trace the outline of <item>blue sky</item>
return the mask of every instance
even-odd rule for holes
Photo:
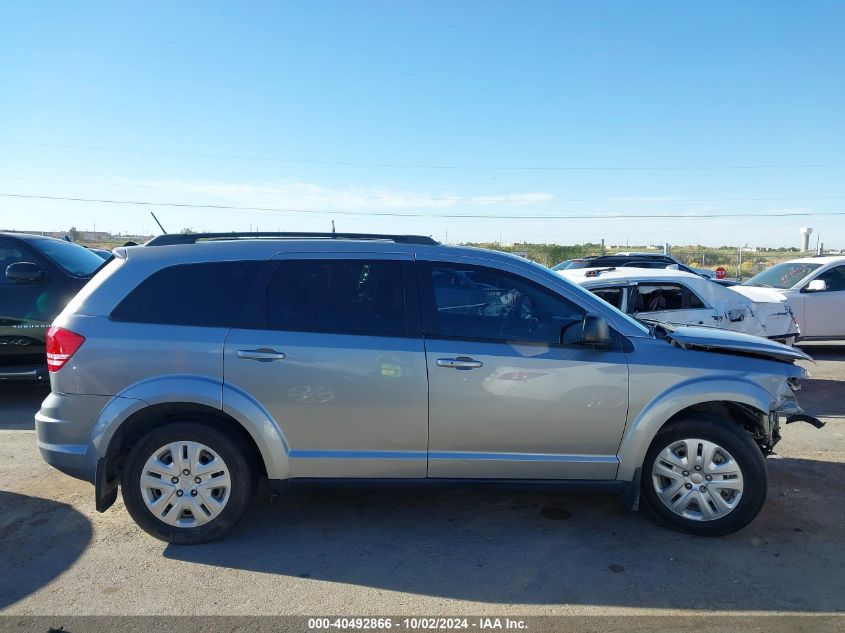
[[[640,243],[796,245],[799,226],[813,226],[827,245],[845,249],[845,215],[749,219],[735,214],[844,212],[845,205],[845,2],[406,2],[312,2],[5,2],[0,9],[0,194],[253,207],[272,212],[153,206],[166,227],[217,230],[327,230],[333,218],[339,230],[423,233],[451,241],[475,240]],[[150,207],[0,196],[0,228],[53,230],[70,227],[153,233]],[[601,219],[602,215],[678,214],[676,219]],[[404,218],[366,213],[410,214]]]

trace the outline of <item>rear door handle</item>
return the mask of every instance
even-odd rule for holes
[[[438,359],[436,363],[438,367],[452,368],[462,370],[466,370],[483,367],[483,363],[468,357],[461,356],[461,357],[445,359]]]
[[[285,354],[271,349],[262,348],[255,350],[241,350],[237,351],[237,357],[241,359],[255,360],[261,362],[269,362],[277,360],[283,360],[286,356]]]

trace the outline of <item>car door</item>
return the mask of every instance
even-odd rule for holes
[[[845,263],[831,268],[817,275],[813,280],[823,280],[826,285],[826,289],[822,291],[808,291],[806,285],[801,292],[804,302],[804,319],[801,325],[801,337],[845,337],[845,319],[842,315],[845,310]]]
[[[20,376],[26,377],[43,365],[46,372],[45,355],[45,338],[47,329],[59,310],[55,305],[54,295],[51,291],[51,277],[43,260],[22,243],[0,237],[0,375],[5,377]],[[6,270],[12,263],[29,262],[36,264],[44,270],[43,276],[36,281],[24,282],[11,280],[6,277]]]
[[[224,366],[226,387],[251,395],[272,417],[285,436],[291,477],[426,477],[428,425],[425,350],[420,328],[416,281],[410,256],[402,254],[321,252],[277,255],[246,305],[237,328],[232,328],[225,345]]]
[[[687,325],[702,325],[714,327],[718,326],[722,315],[718,314],[715,309],[705,304],[699,297],[683,284],[668,282],[655,282],[638,282],[629,313],[639,318],[663,321],[674,324]]]
[[[619,462],[615,455],[626,422],[628,367],[620,336],[612,348],[600,350],[576,344],[561,344],[562,332],[569,341],[575,339],[586,310],[554,291],[519,274],[469,260],[429,261],[418,263],[429,381],[429,478],[613,479]],[[478,289],[468,289],[464,302],[456,302],[455,292],[443,293],[431,279],[450,272],[484,283],[484,298],[478,301]]]

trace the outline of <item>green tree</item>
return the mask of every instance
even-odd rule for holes
[[[74,226],[69,229],[69,234],[73,242],[78,242],[80,239],[81,235],[78,229]]]

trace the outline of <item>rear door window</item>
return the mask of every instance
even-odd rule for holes
[[[112,320],[129,322],[212,327],[229,327],[234,323],[246,296],[264,262],[254,261],[236,261],[175,265],[155,272],[133,290],[118,305],[110,315]]]
[[[366,335],[402,335],[408,332],[405,295],[405,276],[402,262],[389,260],[329,259],[314,259],[292,260],[281,260],[267,287],[267,324],[270,329]],[[460,284],[463,280],[451,278],[443,283]]]

